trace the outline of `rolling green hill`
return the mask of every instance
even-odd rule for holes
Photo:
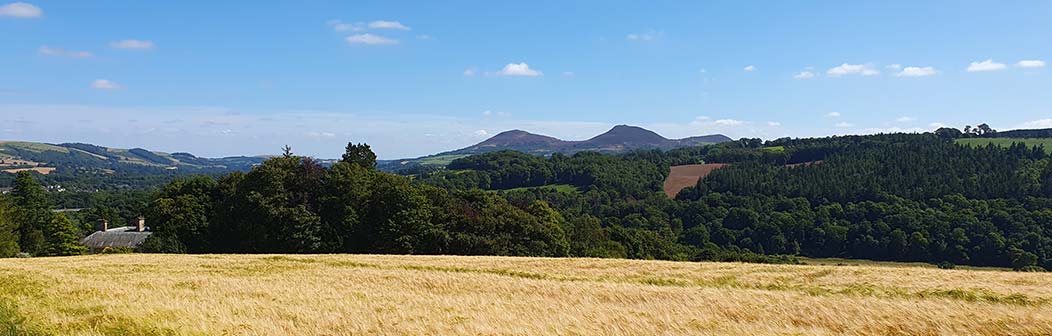
[[[8,187],[13,183],[14,173],[22,171],[34,171],[47,185],[60,186],[72,190],[85,191],[156,187],[180,176],[199,174],[220,174],[233,171],[246,171],[266,159],[261,157],[200,158],[188,153],[171,153],[155,152],[139,148],[126,149],[112,148],[80,143],[49,144],[45,143],[17,141],[0,141],[0,187]]]
[[[246,170],[263,161],[263,157],[200,158],[188,153],[171,153],[155,152],[139,148],[126,149],[110,148],[88,144],[78,143],[49,144],[45,143],[12,141],[2,141],[0,145],[0,168],[10,169],[36,167],[119,171],[138,170],[145,168],[156,168],[170,170]]]

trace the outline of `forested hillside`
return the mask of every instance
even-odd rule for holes
[[[1052,269],[1052,160],[1042,146],[962,146],[955,142],[963,132],[944,129],[931,133],[772,140],[747,139],[715,145],[668,150],[644,150],[615,155],[590,152],[542,157],[509,150],[458,158],[444,169],[405,177],[375,170],[375,156],[366,145],[349,145],[343,159],[329,167],[291,153],[267,161],[247,172],[235,172],[216,178],[205,176],[178,180],[162,188],[145,207],[146,217],[155,233],[144,248],[163,252],[310,253],[332,252],[614,257],[648,259],[792,262],[791,256],[854,258],[1007,267],[1023,270]],[[662,193],[662,183],[673,164],[729,163],[671,199]],[[110,197],[109,206],[88,211],[82,221],[131,212],[133,207],[118,208],[120,197]]]
[[[451,188],[505,189],[548,184],[571,184],[583,191],[577,194],[538,189],[503,193],[512,203],[542,200],[551,204],[573,223],[600,222],[605,237],[623,246],[647,246],[626,256],[668,258],[684,253],[703,259],[709,251],[744,250],[759,253],[1002,266],[1020,269],[1030,266],[1052,267],[1052,162],[1043,148],[1023,145],[972,147],[958,145],[943,134],[904,134],[762,141],[752,138],[722,145],[636,153],[614,157],[584,153],[569,157],[536,158],[515,153],[494,153],[461,159],[450,165],[450,171],[419,175],[420,182]],[[701,163],[730,163],[671,201],[656,193],[655,178],[646,171],[666,171],[670,165]],[[654,239],[647,244],[638,244],[615,233],[640,229]],[[819,161],[810,165],[792,165]]]

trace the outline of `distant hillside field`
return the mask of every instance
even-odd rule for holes
[[[1030,138],[1025,139],[1017,138],[967,138],[956,140],[958,144],[970,146],[985,146],[991,143],[1001,147],[1007,147],[1015,143],[1021,142],[1026,144],[1031,147],[1042,145],[1047,152],[1052,153],[1052,138],[1038,138],[1040,139]]]
[[[675,166],[671,167],[670,172],[664,183],[663,190],[666,195],[671,198],[675,198],[678,193],[684,188],[696,186],[698,181],[717,169],[727,166],[727,164],[715,163],[717,164],[699,164]]]
[[[98,255],[92,256],[0,260],[0,330],[17,335],[468,335],[710,335],[1049,335],[1052,331],[1052,274],[905,267],[772,265],[625,260],[486,257],[340,255]]]

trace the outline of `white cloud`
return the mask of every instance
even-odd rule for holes
[[[1006,65],[1002,63],[995,62],[991,59],[987,59],[987,60],[979,62],[971,62],[966,71],[970,72],[974,72],[995,71],[1005,69]]]
[[[373,21],[368,23],[368,27],[374,29],[392,29],[403,30],[407,31],[412,29],[409,27],[404,25],[397,21],[387,21],[379,20],[377,21]]]
[[[836,124],[835,123],[835,127],[840,128],[847,128],[854,127],[854,124],[849,123],[845,122],[840,122]]]
[[[895,76],[900,77],[921,77],[932,76],[937,74],[937,72],[934,68],[929,66],[930,67],[907,67],[903,68],[901,72],[895,74]]]
[[[779,122],[770,121],[766,124],[770,127],[780,127],[781,125],[781,123]]]
[[[151,41],[147,40],[125,39],[127,40],[115,41],[110,43],[110,47],[118,49],[135,50],[149,50],[155,48],[155,44]]]
[[[1033,129],[1048,128],[1052,128],[1052,118],[1048,118],[1046,119],[1042,119],[1031,121],[1026,122],[1015,127],[1017,129]]]
[[[915,119],[911,117],[905,116],[903,116],[898,118],[897,117],[896,122],[898,122],[903,123],[915,121]]]
[[[523,62],[521,63],[511,63],[507,64],[504,68],[497,72],[498,75],[505,76],[519,76],[532,77],[541,76],[544,74],[542,72],[537,70],[531,69],[527,63]]]
[[[856,75],[869,76],[878,75],[880,72],[868,64],[851,64],[845,63],[827,70],[827,76],[836,77],[847,75]]]
[[[345,40],[349,44],[383,45],[391,45],[400,43],[398,40],[385,37],[368,33],[361,34],[357,34],[348,36]]]
[[[810,71],[803,71],[793,76],[793,78],[798,79],[810,79],[815,77],[815,73],[814,73]]]
[[[16,2],[0,6],[0,17],[30,18],[40,18],[43,14],[42,9],[32,4],[21,2]]]
[[[721,119],[714,121],[715,124],[725,126],[735,126],[744,124],[744,121],[732,119]]]
[[[1046,66],[1045,62],[1041,60],[1022,60],[1016,63],[1017,68],[1018,67],[1025,68],[1041,68]]]
[[[429,35],[418,35],[417,34],[416,39],[421,40],[430,40],[433,38]]]
[[[93,81],[90,85],[91,88],[101,90],[118,90],[124,87],[112,81],[104,79],[98,79]]]
[[[753,65],[749,65],[744,68],[743,67],[743,71],[748,72],[752,72],[756,70],[756,67]]]
[[[360,23],[346,23],[339,20],[331,20],[326,23],[335,31],[340,32],[356,32],[364,30],[364,24]]]
[[[485,130],[479,129],[481,130],[476,130],[476,131],[472,133],[477,136],[484,137],[490,135],[488,134],[490,133]]]
[[[632,41],[650,41],[658,38],[663,34],[660,32],[652,30],[646,32],[640,33],[632,33],[626,35],[626,39]]]
[[[483,116],[488,118],[489,117],[493,116],[500,117],[504,118],[509,117],[513,114],[509,113],[511,112],[486,110],[482,112]]]
[[[464,76],[470,77],[474,76],[477,72],[477,68],[473,67],[471,67],[464,70],[463,73]]]
[[[842,116],[841,115],[841,113],[837,112],[831,112],[826,115],[829,117],[834,117],[834,118]]]
[[[83,51],[70,51],[64,50],[60,48],[54,48],[46,46],[42,46],[38,49],[38,53],[42,55],[75,58],[90,58],[94,56],[91,52]]]
[[[886,66],[887,69],[896,70],[896,71],[902,69],[902,65],[900,64],[891,64]]]

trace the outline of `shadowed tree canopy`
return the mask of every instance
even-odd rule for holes
[[[0,258],[15,256],[19,251],[19,232],[17,224],[14,217],[14,208],[10,205],[7,197],[0,195]]]
[[[342,157],[342,162],[353,164],[366,168],[372,169],[376,167],[376,156],[368,144],[362,143],[356,144],[352,143],[348,143],[346,147],[345,152]]]
[[[19,245],[22,251],[34,255],[43,253],[45,246],[45,229],[51,221],[53,215],[48,208],[47,197],[43,188],[27,170],[16,175],[13,197],[15,209],[14,218],[19,228]]]

